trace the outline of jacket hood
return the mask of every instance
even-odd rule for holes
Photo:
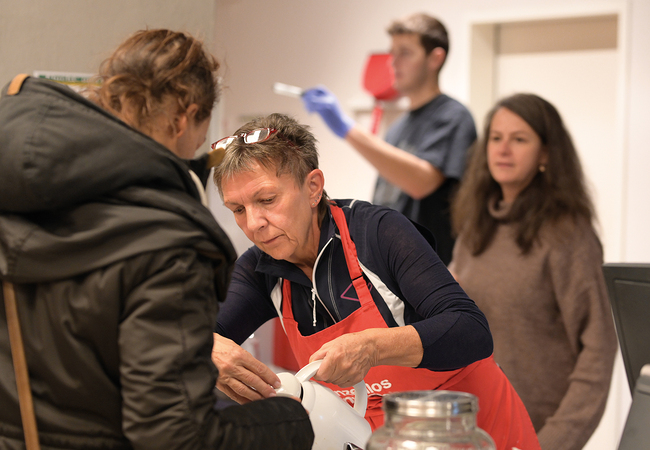
[[[27,78],[17,95],[7,95],[8,84],[3,90],[0,101],[0,212],[35,212],[56,209],[84,202],[131,185],[155,185],[161,188],[186,191],[199,195],[189,175],[187,163],[156,141],[130,127],[120,120],[66,86],[44,79]]]
[[[75,276],[144,252],[180,246],[192,247],[213,260],[218,294],[223,299],[236,253],[230,241],[207,208],[201,204],[199,190],[189,171],[189,164],[149,137],[135,130],[65,86],[45,80],[28,78],[17,95],[6,95],[7,87],[0,98],[0,277],[19,283],[44,282]]]

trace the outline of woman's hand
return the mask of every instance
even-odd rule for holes
[[[369,333],[365,332],[351,333],[340,336],[331,341],[326,343],[310,357],[310,362],[322,359],[322,363],[314,379],[335,384],[341,387],[349,387],[361,381],[372,367],[377,366],[378,350]]]
[[[403,327],[389,328],[373,328],[340,336],[325,344],[310,357],[310,362],[322,359],[322,363],[314,379],[335,384],[341,387],[349,387],[363,380],[371,368],[380,365],[394,365],[408,367],[416,367],[420,364],[423,354],[423,349],[420,337],[414,327],[408,325]]]
[[[216,387],[233,400],[241,404],[256,400],[276,396],[275,388],[280,387],[280,380],[275,373],[264,364],[255,358],[248,352],[232,341],[215,333],[212,354],[212,359],[219,372]]]

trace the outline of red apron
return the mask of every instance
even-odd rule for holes
[[[388,393],[418,390],[450,390],[472,393],[479,398],[478,426],[491,435],[499,450],[521,449],[526,450],[540,449],[534,429],[524,405],[506,377],[491,356],[458,370],[439,372],[422,369],[385,365],[373,367],[364,378],[368,395],[368,409],[365,417],[374,430],[383,424],[382,396]],[[295,357],[301,368],[309,363],[309,357],[324,344],[346,333],[358,332],[370,328],[387,328],[386,323],[374,302],[364,279],[357,257],[356,248],[351,239],[343,211],[335,205],[330,205],[332,213],[340,234],[349,272],[360,301],[361,307],[342,320],[312,335],[304,336],[300,333],[292,311],[290,281],[283,280],[282,314],[285,331]],[[321,382],[351,404],[354,402],[354,388],[344,389],[329,383]]]

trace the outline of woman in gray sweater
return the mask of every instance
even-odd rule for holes
[[[543,450],[577,450],[583,447],[599,423],[606,404],[617,344],[610,308],[601,268],[603,260],[602,247],[592,225],[594,217],[593,207],[585,187],[583,174],[576,150],[558,112],[548,101],[531,94],[517,94],[499,101],[488,115],[482,144],[472,153],[467,172],[452,208],[453,224],[458,235],[450,269],[470,297],[475,300],[488,319],[493,335],[496,361],[503,369],[527,407]]]

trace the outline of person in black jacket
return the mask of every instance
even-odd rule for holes
[[[18,78],[4,88],[0,100],[0,278],[15,287],[39,437],[42,449],[310,449],[314,434],[304,406],[291,398],[272,398],[240,406],[217,408],[215,390],[217,371],[211,360],[212,330],[220,301],[224,299],[235,257],[234,248],[205,205],[203,185],[189,161],[205,138],[218,90],[215,74],[219,65],[198,40],[186,34],[165,30],[145,30],[133,34],[100,66],[99,82],[84,96],[49,80]],[[0,450],[25,448],[4,307],[0,315]]]

